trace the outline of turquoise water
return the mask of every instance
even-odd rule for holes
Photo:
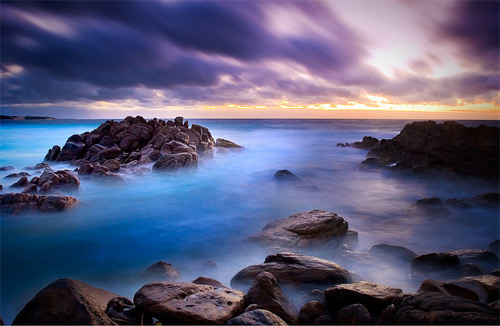
[[[467,211],[466,215],[455,212],[451,217],[438,219],[426,217],[409,218],[404,214],[410,204],[423,197],[462,198],[498,190],[498,185],[470,179],[447,180],[394,177],[383,173],[358,171],[357,165],[367,155],[365,150],[336,147],[337,142],[354,142],[366,135],[392,139],[408,121],[388,120],[189,120],[208,127],[215,138],[229,139],[246,147],[244,152],[213,155],[214,159],[201,162],[197,170],[168,173],[124,173],[124,182],[110,183],[82,177],[80,190],[71,194],[80,201],[79,206],[70,211],[54,214],[28,214],[1,217],[1,316],[10,323],[27,301],[46,285],[60,277],[74,278],[131,298],[142,284],[136,276],[157,260],[169,261],[180,271],[182,280],[190,281],[201,275],[215,278],[226,284],[237,271],[251,264],[261,263],[270,251],[245,240],[272,220],[316,208],[337,212],[349,222],[350,227],[359,231],[358,250],[363,251],[378,243],[388,243],[406,246],[418,253],[465,248],[484,248],[499,235],[498,211]],[[0,165],[14,165],[16,170],[0,172],[0,178],[5,193],[15,180],[2,179],[6,175],[42,161],[48,149],[55,144],[62,146],[70,135],[95,129],[104,120],[54,120],[50,121],[2,121],[0,127]],[[278,188],[272,179],[275,171],[286,168],[320,190],[315,192]],[[404,275],[395,275],[382,271],[369,271],[355,265],[348,267],[356,270],[367,279],[412,290],[414,285],[407,283]],[[311,250],[310,254],[328,258],[329,252]],[[214,270],[203,266],[209,259],[218,265]],[[468,121],[467,125],[480,125],[479,121]],[[62,163],[55,168],[69,168]]]

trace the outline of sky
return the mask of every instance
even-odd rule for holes
[[[500,43],[499,1],[465,1],[337,0],[329,1],[239,1],[1,1],[0,113],[10,115],[40,115],[61,118],[122,118],[128,115],[142,115],[146,117],[170,117],[181,115],[190,118],[373,118],[500,119]]]

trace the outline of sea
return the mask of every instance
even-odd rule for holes
[[[262,263],[267,255],[277,251],[247,239],[273,220],[313,209],[322,209],[340,214],[360,236],[356,251],[367,253],[371,246],[382,243],[404,246],[419,254],[459,249],[487,249],[489,243],[499,237],[499,208],[458,210],[447,216],[408,216],[407,208],[421,198],[466,198],[489,192],[498,192],[499,184],[477,179],[396,175],[388,172],[359,170],[359,165],[365,158],[367,151],[350,147],[339,147],[337,143],[361,141],[367,135],[379,138],[393,138],[410,120],[211,120],[189,119],[190,123],[200,124],[209,128],[214,138],[228,139],[245,147],[244,151],[215,152],[213,158],[201,161],[196,169],[161,173],[149,171],[151,165],[139,171],[122,173],[123,180],[116,183],[82,176],[79,190],[65,193],[80,200],[76,208],[60,213],[27,213],[1,216],[1,283],[0,314],[6,323],[12,322],[16,315],[37,292],[60,277],[76,279],[132,299],[134,294],[143,284],[140,275],[151,264],[161,260],[172,264],[180,273],[182,281],[191,281],[199,276],[212,277],[227,285],[235,274],[246,266]],[[9,185],[18,180],[4,178],[8,173],[24,171],[36,176],[41,172],[24,169],[42,161],[49,148],[56,144],[62,147],[69,136],[96,129],[104,120],[53,120],[5,121],[0,122],[0,166],[13,165],[14,170],[0,172],[3,193],[21,190],[9,189]],[[395,268],[370,269],[355,264],[349,267],[365,279],[414,292],[418,286],[408,280],[408,271]],[[272,176],[280,169],[287,169],[302,179],[307,187],[300,189],[278,186]],[[334,249],[312,249],[304,253],[332,260]],[[468,126],[499,125],[499,121],[459,121]],[[54,164],[53,169],[75,169],[67,164]]]

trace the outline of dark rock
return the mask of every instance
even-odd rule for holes
[[[497,239],[488,244],[489,250],[493,252],[497,255],[499,255],[500,253],[500,239]]]
[[[391,303],[402,291],[401,289],[388,287],[371,282],[362,281],[350,284],[342,284],[331,287],[325,290],[325,296],[328,306],[335,310],[351,304],[360,303],[364,305],[367,309],[373,313],[379,313]]]
[[[493,309],[484,304],[470,300],[438,293],[429,292],[413,296],[409,296],[388,307],[382,314],[383,318],[378,323],[383,324],[416,325],[431,325],[442,324],[455,325],[464,324],[481,325],[492,324],[497,325],[499,321],[498,313]]]
[[[464,277],[469,276],[476,276],[483,275],[485,274],[483,270],[477,265],[472,263],[465,263],[467,264],[460,265],[459,270],[460,275]]]
[[[183,117],[176,117],[174,120],[175,126],[183,126]]]
[[[30,167],[26,167],[25,169],[32,170],[39,170],[44,169],[48,167],[50,167],[49,164],[42,162],[43,163],[38,163],[35,165]]]
[[[441,199],[436,197],[426,198],[419,200],[414,204],[409,207],[407,211],[408,214],[421,214],[437,216],[447,216],[451,214],[448,208],[446,207]]]
[[[361,162],[359,166],[360,170],[372,170],[381,169],[385,168],[385,164],[381,161],[379,159],[373,158],[368,158]]]
[[[53,212],[65,210],[74,207],[78,202],[75,198],[68,196],[42,196],[25,193],[8,193],[6,194],[1,194],[0,197],[1,205],[0,209],[2,213],[7,213],[16,214],[24,211],[37,210],[41,212]]]
[[[254,265],[247,267],[240,271],[231,279],[231,288],[240,288],[245,286],[251,284],[256,276],[263,271],[271,273],[281,283],[286,284],[286,283],[304,287],[311,287],[311,290],[325,285],[328,286],[335,284],[348,283],[352,282],[352,278],[346,269],[332,262],[319,258],[303,255],[291,253],[278,253],[266,257],[264,264]]]
[[[136,307],[146,314],[158,319],[163,323],[176,324],[223,324],[232,318],[243,312],[246,305],[246,297],[242,292],[228,289],[217,288],[207,285],[201,285],[183,282],[156,282],[154,283],[149,283],[140,288],[134,297],[134,302]]]
[[[44,159],[44,161],[55,161],[58,156],[59,156],[61,149],[58,145],[54,145],[51,149],[50,148]]]
[[[500,300],[498,300],[493,302],[492,302],[488,304],[488,306],[496,311],[498,312],[496,313],[500,313]]]
[[[417,291],[417,293],[434,292],[441,293],[449,295],[463,298],[475,301],[479,301],[479,298],[476,292],[464,287],[459,286],[451,283],[443,282],[432,280],[425,280]]]
[[[162,170],[166,171],[180,168],[193,166],[193,167],[197,166],[197,158],[196,153],[193,154],[189,153],[181,153],[177,154],[172,154],[162,155],[158,160],[153,166],[153,170],[158,170],[158,171]]]
[[[32,298],[15,318],[12,324],[21,325],[108,325],[113,324],[112,320],[105,314],[107,304],[116,294],[97,288],[76,280],[66,279],[59,279],[49,285]]]
[[[452,198],[446,200],[445,205],[452,206],[460,208],[481,207],[492,207],[497,208],[500,202],[500,193],[486,193],[470,198],[458,199]]]
[[[495,276],[500,277],[500,269],[496,269],[492,271],[492,273],[491,271],[489,275],[491,275]]]
[[[333,325],[338,324],[338,320],[336,320],[330,315],[326,315],[326,314],[317,318],[314,322],[315,325]]]
[[[192,283],[197,284],[201,284],[208,285],[212,286],[216,288],[230,288],[224,285],[220,282],[216,280],[211,278],[199,276],[201,277],[199,277],[192,281]]]
[[[254,282],[250,288],[248,293],[249,303],[257,305],[257,309],[262,309],[270,311],[280,317],[289,324],[298,324],[298,311],[286,298],[277,282],[276,278],[271,274],[267,272],[261,272],[256,277]]]
[[[500,277],[495,276],[491,275],[484,275],[482,276],[474,276],[464,277],[457,280],[451,280],[446,282],[452,284],[470,289],[477,293],[481,301],[492,302],[500,299]]]
[[[387,244],[379,244],[371,247],[369,251],[370,255],[375,258],[382,261],[386,261],[390,262],[397,261],[408,263],[410,263],[413,258],[418,255],[414,252],[404,247],[391,245]]]
[[[22,193],[26,193],[35,194],[38,192],[36,184],[29,184],[23,189]]]
[[[12,170],[15,168],[12,166],[2,166],[1,168],[0,166],[0,171],[7,171]]]
[[[354,143],[350,145],[355,148],[363,149],[367,149],[369,150],[373,148],[377,145],[379,144],[379,140],[376,138],[368,136],[365,136],[361,142],[354,142]]]
[[[177,280],[180,276],[179,272],[169,263],[162,261],[158,261],[150,266],[142,273],[141,277],[149,281],[173,281]]]
[[[293,183],[302,181],[301,179],[291,172],[285,169],[286,170],[280,170],[275,173],[273,178],[276,182],[281,183],[288,183],[292,182]]]
[[[333,240],[337,240],[346,234],[348,227],[348,223],[340,216],[335,213],[316,209],[309,212],[303,212],[292,215],[286,218],[276,220],[264,226],[261,233],[253,236],[252,239],[259,240],[265,243],[282,247],[301,247],[321,244]]]
[[[313,300],[306,303],[300,310],[298,320],[299,318],[299,323],[303,325],[312,325],[316,319],[323,315],[324,313],[324,308],[322,304],[318,301]]]
[[[461,264],[465,264],[470,263],[476,264],[484,270],[490,270],[500,267],[500,261],[497,255],[491,251],[486,250],[474,249],[466,249],[462,250],[451,251],[450,253],[458,256]]]
[[[235,149],[243,149],[244,147],[233,142],[225,139],[219,138],[216,139],[215,147],[219,147]]]
[[[39,180],[39,177],[36,176],[32,178],[30,182],[32,184],[37,185]]]
[[[411,269],[414,271],[423,273],[434,272],[447,272],[451,270],[457,270],[459,266],[460,262],[458,255],[448,252],[443,252],[441,253],[432,253],[428,254],[420,255],[414,258],[411,263]]]
[[[339,314],[339,323],[343,325],[367,325],[372,323],[372,318],[367,308],[362,304],[352,304],[347,306],[340,309]]]
[[[23,187],[28,183],[28,180],[26,176],[25,176],[23,177],[22,177],[16,182],[10,186],[10,188]]]
[[[225,325],[287,325],[285,321],[275,314],[269,311],[261,309],[253,309],[255,310],[247,311],[242,314],[227,321]]]
[[[21,177],[30,176],[30,174],[26,172],[20,172],[18,173],[12,173],[4,177],[5,178],[16,178]]]
[[[108,303],[105,312],[108,317],[115,323],[118,325],[141,325],[142,323],[141,313],[137,311],[134,305],[128,298],[122,297],[113,297]]]
[[[71,189],[76,189],[79,187],[80,183],[79,179],[69,170],[64,170],[54,171],[50,169],[45,169],[43,173],[39,176],[38,185],[44,192],[60,188]]]

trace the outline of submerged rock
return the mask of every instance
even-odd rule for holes
[[[55,212],[73,208],[78,203],[77,199],[69,196],[42,196],[26,193],[9,193],[5,194],[0,194],[0,198],[1,204],[0,208],[2,213],[17,214],[26,211]]]
[[[169,263],[162,261],[158,261],[150,266],[141,274],[141,278],[150,281],[173,281],[177,280],[180,276],[179,272]]]
[[[107,316],[105,312],[108,302],[117,295],[102,289],[97,288],[76,280],[68,279],[59,279],[52,283],[42,290],[31,299],[16,317],[12,323],[16,325],[109,325],[113,324],[112,320]]]
[[[410,263],[413,258],[418,255],[414,252],[404,247],[391,245],[387,244],[379,244],[371,247],[369,251],[370,255],[378,260],[391,262],[398,261],[408,263]]]
[[[407,213],[413,215],[417,214],[421,214],[437,216],[447,216],[451,214],[450,210],[446,207],[441,199],[436,197],[426,198],[418,200],[417,202],[413,204],[408,208]]]
[[[284,169],[276,172],[273,177],[274,180],[279,183],[292,183],[301,182],[302,180],[297,176],[293,173],[288,170]]]
[[[227,321],[225,325],[288,325],[285,321],[275,314],[269,311],[261,309],[253,309],[255,310],[248,311]]]
[[[217,147],[219,147],[231,149],[238,149],[240,150],[244,148],[244,147],[226,139],[218,138],[215,145]]]

